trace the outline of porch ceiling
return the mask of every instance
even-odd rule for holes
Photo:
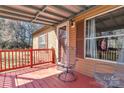
[[[35,23],[38,23],[48,25],[52,25],[60,23],[64,21],[65,20],[69,19],[69,18],[74,16],[75,15],[92,7],[92,5],[1,5],[0,8],[0,17],[6,18],[10,19],[19,20]]]

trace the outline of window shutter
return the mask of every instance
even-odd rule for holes
[[[84,21],[79,21],[81,22],[77,22],[76,25],[76,31],[77,29],[76,34],[76,43],[77,53],[77,57],[80,58],[84,58]]]

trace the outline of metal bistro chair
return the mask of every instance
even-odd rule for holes
[[[101,84],[105,87],[114,88],[124,88],[124,50],[122,50],[117,61],[117,63],[112,63],[114,64],[110,63],[109,64],[107,63],[100,63],[95,65],[94,68],[94,76],[97,82]],[[99,70],[104,67],[105,65],[106,69],[102,69],[102,71]],[[108,71],[107,69],[108,67]],[[111,72],[108,72],[109,71]]]
[[[71,47],[66,47],[66,56],[62,57],[59,59],[57,59],[57,66],[58,70],[62,70],[63,72],[58,75],[58,78],[63,81],[65,82],[69,82],[74,81],[76,80],[76,76],[74,72],[74,70],[76,63],[76,49]]]

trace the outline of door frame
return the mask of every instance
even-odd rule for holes
[[[57,59],[59,56],[59,46],[58,48],[59,44],[58,46],[59,42],[59,35],[58,31],[59,33],[59,28],[64,27],[62,26],[66,26],[67,36],[67,43],[68,41],[67,45],[69,46],[69,21],[67,21],[58,25],[57,26],[57,40],[58,38],[57,43]]]

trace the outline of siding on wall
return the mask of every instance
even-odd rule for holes
[[[75,24],[72,25],[70,21],[69,32],[69,46],[75,47],[76,49],[76,28]]]
[[[52,40],[54,35],[55,38],[54,32],[55,34],[55,28],[53,27],[49,27],[49,28],[44,30],[40,29],[42,30],[38,32],[39,33],[33,34],[33,48],[38,48],[38,38],[43,34],[48,33],[48,38],[50,41],[50,37]],[[52,48],[51,44],[49,47],[49,42],[48,43],[48,47],[49,49],[51,45]],[[51,35],[52,36],[49,35],[50,33]],[[48,41],[48,40],[47,39],[47,41]],[[54,41],[54,40],[53,39],[53,41]]]
[[[76,71],[77,71],[88,76],[94,77],[92,76],[94,76],[95,68],[96,67],[97,67],[96,71],[100,72],[104,72],[107,73],[105,72],[110,73],[114,71],[115,71],[116,68],[114,67],[118,67],[113,63],[110,63],[102,61],[97,61],[89,59],[82,59],[78,58],[78,61],[76,67]],[[105,64],[107,65],[104,65]]]
[[[73,34],[72,32],[70,40],[71,45],[75,46],[76,44],[77,52],[77,59],[78,61],[76,63],[76,71],[77,71],[83,74],[93,77],[94,73],[94,68],[97,64],[102,63],[106,63],[103,61],[98,61],[89,59],[85,59],[84,56],[84,21],[85,19],[96,15],[104,12],[118,7],[119,6],[97,6],[99,7],[90,10],[78,16],[73,19],[75,21],[76,25],[73,29],[70,29],[70,34],[72,30]],[[102,66],[98,65],[99,70],[102,72],[112,72],[114,71],[116,66],[114,66],[116,65],[112,63],[108,63],[108,65]],[[76,43],[72,42],[74,40],[75,42],[76,39]],[[76,36],[74,35],[76,32]],[[72,37],[72,41],[71,39]],[[75,37],[75,40],[74,39]],[[109,65],[111,66],[108,66]]]
[[[33,49],[38,49],[38,39],[39,35],[37,34],[38,35],[33,35]]]
[[[70,51],[69,55],[70,53],[69,58],[70,56],[70,62],[73,64],[75,62],[76,56],[75,58],[76,52],[76,38],[75,40],[76,36],[76,27],[74,23],[73,26],[71,22],[68,24],[70,24],[69,29],[69,46],[71,47],[69,53]],[[74,49],[71,49],[72,48]]]
[[[58,42],[56,30],[52,30],[48,32],[48,48],[54,48],[55,50],[56,58],[58,56],[57,47],[58,49],[57,45],[58,46],[57,42]]]

